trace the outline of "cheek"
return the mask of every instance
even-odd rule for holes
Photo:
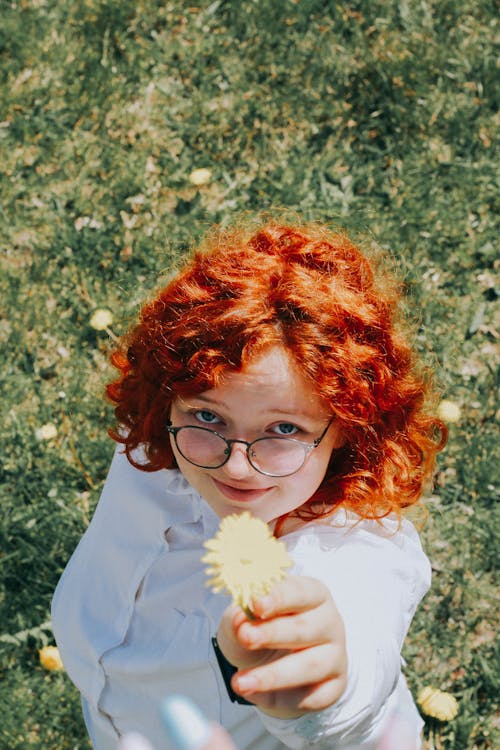
[[[182,474],[192,487],[199,490],[199,471],[196,466],[195,466],[182,457],[174,445],[172,448],[177,467]]]
[[[177,453],[176,458],[178,467],[182,474],[187,478],[189,482],[195,481],[198,473],[197,467],[187,461],[181,456]]]
[[[282,485],[282,495],[292,503],[296,503],[295,507],[298,507],[308,501],[322,483],[327,469],[330,454],[327,451],[324,456],[310,456],[309,461],[301,471],[295,475],[291,476],[286,483]]]
[[[321,450],[322,446],[312,454],[308,465],[306,465],[309,482],[317,488],[323,480],[327,470],[329,463],[332,451],[325,446],[325,450]]]
[[[172,453],[174,458],[178,465],[179,465],[179,458],[178,453],[173,435],[169,432],[169,440]]]

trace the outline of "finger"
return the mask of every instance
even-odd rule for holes
[[[218,643],[226,658],[233,664],[239,666],[253,666],[255,662],[253,654],[250,654],[248,648],[239,641],[236,634],[238,628],[242,623],[248,621],[240,607],[232,606],[225,611],[221,620],[217,634]]]
[[[344,632],[343,623],[329,606],[323,604],[315,609],[295,615],[290,615],[283,617],[277,617],[271,620],[263,620],[253,621],[243,620],[236,631],[237,638],[242,645],[251,650],[268,649],[285,649],[294,650],[306,648],[328,642],[344,641]]]
[[[318,606],[331,596],[325,585],[315,578],[299,576],[289,576],[281,582],[275,585],[269,593],[252,601],[252,612],[257,618],[265,619],[279,615],[302,612]]]
[[[283,690],[321,682],[327,679],[335,678],[346,671],[344,650],[335,644],[328,643],[287,654],[267,664],[248,670],[239,671],[232,678],[232,686],[235,691],[242,695]]]
[[[297,717],[309,712],[320,711],[333,705],[339,700],[345,689],[345,682],[340,678],[333,678],[314,685],[267,693],[257,693],[251,696],[252,703],[266,713],[285,719]]]

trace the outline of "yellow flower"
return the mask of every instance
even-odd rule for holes
[[[417,701],[423,713],[429,717],[437,719],[440,721],[450,721],[458,714],[458,705],[456,700],[451,694],[429,686],[427,686],[420,691],[417,698]]]
[[[57,435],[57,427],[52,423],[48,423],[43,425],[37,429],[35,435],[38,440],[42,441],[46,441],[54,439]]]
[[[211,169],[206,168],[197,168],[190,174],[189,179],[192,184],[196,186],[201,186],[206,184],[210,182],[212,175]]]
[[[61,657],[58,648],[55,646],[46,646],[39,650],[39,656],[40,664],[46,669],[50,671],[60,671],[64,669]]]
[[[212,576],[207,583],[217,592],[225,589],[230,593],[234,602],[244,609],[249,610],[252,598],[265,594],[270,590],[273,585],[283,579],[287,568],[292,564],[284,544],[274,538],[267,524],[257,518],[252,517],[247,511],[239,515],[231,515],[224,518],[215,537],[204,544],[208,551],[201,560],[209,565],[206,574]]]
[[[461,411],[460,406],[456,403],[450,400],[443,400],[439,405],[437,411],[438,416],[444,421],[450,423],[456,423],[460,421],[461,415]]]
[[[113,322],[113,315],[109,310],[105,309],[97,309],[92,315],[90,319],[90,324],[92,328],[99,331],[104,330],[110,326]]]

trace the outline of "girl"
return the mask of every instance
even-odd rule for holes
[[[112,358],[120,377],[107,388],[116,407],[118,447],[95,515],[59,583],[53,606],[53,627],[67,671],[82,693],[85,719],[95,750],[114,750],[119,736],[137,730],[158,748],[166,746],[158,704],[165,695],[181,692],[202,706],[209,719],[222,723],[240,749],[269,750],[280,748],[374,748],[396,717],[404,717],[418,749],[421,722],[402,675],[400,651],[414,612],[430,583],[430,568],[414,528],[401,511],[416,502],[432,472],[435,454],[445,444],[445,427],[424,409],[429,385],[417,369],[411,349],[397,324],[398,291],[390,276],[343,234],[315,226],[291,226],[270,222],[251,231],[241,229],[214,234],[158,296],[143,308],[139,323]],[[294,564],[292,574],[253,604],[255,619],[250,620],[223,595],[208,591],[201,559],[204,541],[215,534],[220,517],[246,511],[266,522],[285,543]]]

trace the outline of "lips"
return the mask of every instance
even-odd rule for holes
[[[212,481],[219,492],[232,501],[243,502],[248,502],[258,500],[270,491],[273,487],[259,488],[240,488],[225,484],[212,477]]]

